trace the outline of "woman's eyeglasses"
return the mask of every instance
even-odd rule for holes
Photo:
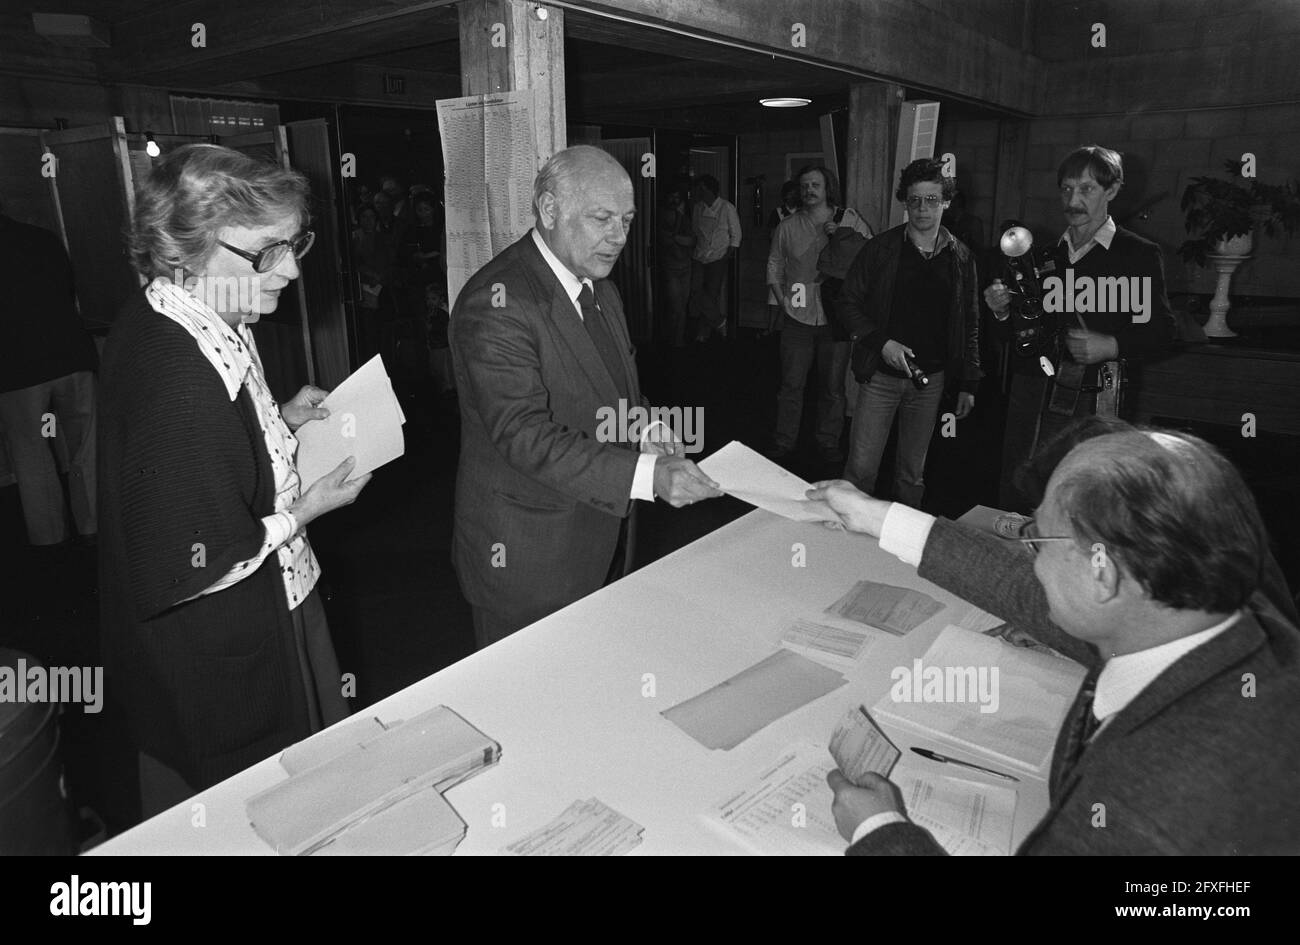
[[[309,251],[314,243],[315,235],[313,231],[309,230],[291,240],[281,240],[271,243],[255,253],[249,252],[219,240],[218,244],[251,262],[255,271],[259,273],[269,272],[276,268],[288,252],[292,251],[295,259],[302,259]]]
[[[1038,534],[1035,519],[1028,519],[1019,527],[1019,536],[1013,540],[1026,544],[1033,554],[1037,555],[1040,551],[1038,544],[1042,542],[1063,541],[1076,541],[1073,536],[1042,536]]]

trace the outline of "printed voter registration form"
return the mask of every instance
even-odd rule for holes
[[[831,811],[834,796],[825,778],[837,766],[825,747],[807,740],[790,746],[756,776],[735,789],[702,816],[706,824],[734,838],[753,852],[775,855],[841,855],[848,844],[838,833]],[[1016,795],[1015,789],[936,774],[900,765],[895,767],[890,777],[900,788],[910,819],[929,833],[951,855],[1007,855],[1010,851]]]

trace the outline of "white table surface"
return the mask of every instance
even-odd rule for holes
[[[889,689],[891,669],[921,656],[945,625],[958,622],[971,606],[916,575],[915,569],[880,551],[874,539],[755,511],[594,594],[362,711],[391,723],[444,703],[502,745],[500,763],[445,793],[469,828],[457,854],[490,854],[550,821],[575,800],[595,797],[646,828],[637,854],[741,854],[746,849],[700,818],[731,789],[753,777],[791,743],[808,738],[825,745],[839,717],[857,701],[870,707]],[[815,616],[862,579],[915,587],[949,606],[903,638],[880,634],[846,685],[778,720],[729,751],[707,749],[659,714],[768,656],[792,619]],[[245,799],[287,777],[276,755],[90,851],[95,854],[273,854],[273,850],[254,833],[245,814]],[[1047,785],[1042,779],[1019,774],[1013,850],[1048,808]],[[971,769],[935,765],[953,776],[1008,785]],[[881,726],[903,749],[934,744]],[[795,543],[804,544],[806,567],[794,567]],[[195,804],[203,804],[204,825],[196,826]],[[653,677],[654,697],[643,696],[648,674]],[[428,632],[438,633],[438,617],[431,613]],[[943,747],[949,756],[980,759]]]

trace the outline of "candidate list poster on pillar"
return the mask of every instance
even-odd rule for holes
[[[446,174],[445,196],[449,303],[453,306],[464,283],[495,255],[525,235],[532,226],[532,185],[538,169],[534,123],[535,91],[527,90],[437,101],[437,108]]]

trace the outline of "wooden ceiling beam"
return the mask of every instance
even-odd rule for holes
[[[101,56],[101,65],[108,80],[167,84],[198,81],[223,84],[297,69],[350,60],[420,43],[436,43],[459,35],[455,0],[281,0],[230,0],[216,5],[208,0],[189,0],[114,23],[114,48]],[[196,25],[202,25],[205,46],[195,47]]]
[[[749,52],[796,59],[863,78],[881,80],[1022,114],[1040,112],[1043,63],[1032,54],[952,21],[940,12],[906,0],[818,0],[814,3],[779,0],[769,3],[740,3],[728,0],[556,0],[570,12],[570,31],[575,35],[584,30],[591,39],[605,30],[632,35],[637,25],[678,34],[669,41],[682,50],[694,49],[700,39],[735,46]],[[606,19],[608,28],[592,22],[592,16]]]

